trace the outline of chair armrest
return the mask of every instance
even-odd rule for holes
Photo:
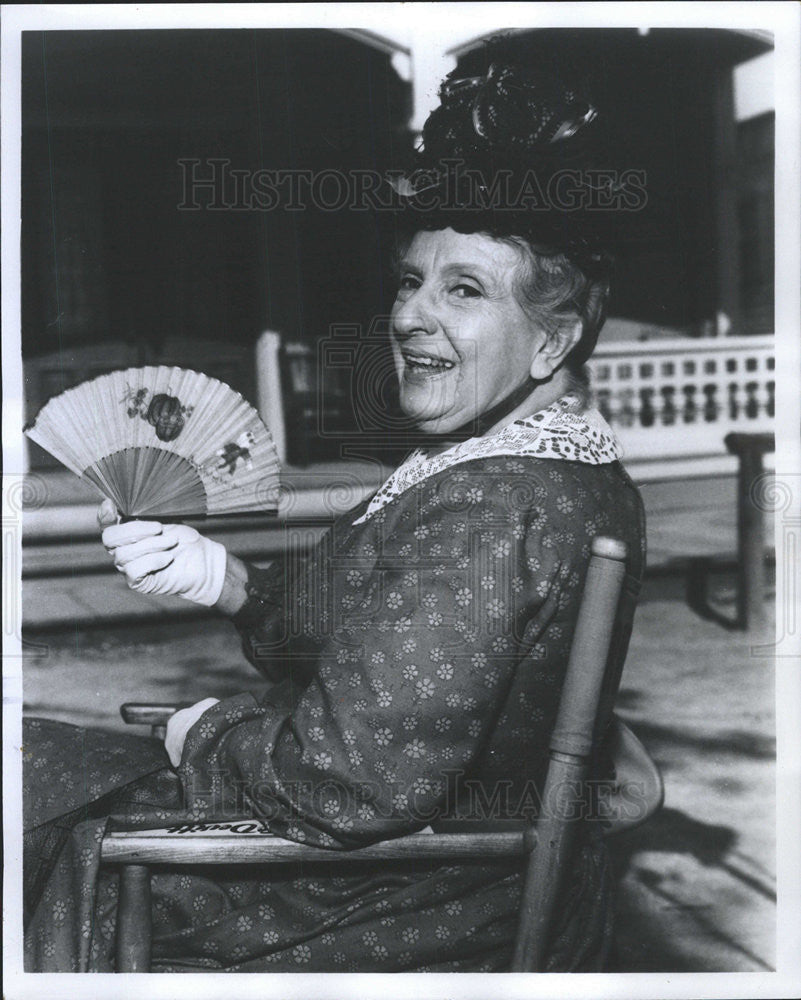
[[[172,715],[184,707],[189,707],[190,702],[178,703],[140,703],[131,702],[120,705],[120,713],[124,721],[128,724],[156,726],[164,726]]]
[[[413,834],[351,850],[332,850],[314,847],[275,836],[269,833],[237,833],[230,830],[202,831],[203,824],[195,824],[195,828],[177,831],[173,828],[159,830],[117,831],[107,834],[102,843],[101,854],[104,864],[232,864],[251,864],[308,862],[347,863],[352,861],[481,859],[489,857],[525,856],[536,841],[535,831],[518,832],[462,834]],[[241,824],[221,823],[214,826],[244,829],[258,824],[252,820]]]

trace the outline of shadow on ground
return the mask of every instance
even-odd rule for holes
[[[772,661],[759,653],[761,637],[734,630],[710,615],[699,615],[686,605],[685,581],[669,578],[648,580],[639,610],[618,704],[620,715],[632,726],[662,770],[666,788],[665,807],[645,825],[608,840],[619,882],[615,971],[637,972],[764,971],[774,968],[775,938],[775,780],[774,693]],[[733,613],[735,594],[731,578],[718,577],[707,591],[707,600],[727,618]]]
[[[755,893],[772,907],[777,899],[773,881],[768,869],[754,871],[754,861],[737,850],[738,834],[731,827],[703,823],[678,810],[665,808],[640,830],[619,835],[610,844],[615,870],[620,884],[639,882],[639,892],[631,894],[652,897],[648,908],[638,907],[629,915],[630,901],[623,900],[618,922],[616,953],[611,971],[699,971],[697,955],[687,952],[686,937],[690,935],[713,945],[715,951],[725,951],[740,966],[756,970],[771,970],[772,966],[746,944],[720,926],[713,903],[688,901],[672,884],[671,873],[663,870],[659,855],[681,856],[692,867],[700,866],[710,870],[713,877],[732,880],[746,894]],[[675,937],[667,932],[666,923],[683,922],[683,933]]]

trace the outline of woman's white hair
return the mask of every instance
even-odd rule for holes
[[[610,288],[609,277],[590,277],[563,253],[538,247],[519,237],[511,236],[497,236],[499,241],[517,248],[521,253],[521,264],[516,283],[516,290],[520,303],[529,315],[550,335],[557,333],[565,318],[579,319],[582,327],[580,339],[566,360],[565,364],[572,390],[579,395],[585,405],[590,401],[589,373],[585,363],[592,353],[605,320]]]

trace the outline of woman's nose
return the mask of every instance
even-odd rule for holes
[[[392,323],[393,331],[400,336],[410,337],[416,334],[426,334],[435,332],[437,323],[431,305],[426,299],[425,295],[419,289],[407,299],[395,307],[392,316]]]

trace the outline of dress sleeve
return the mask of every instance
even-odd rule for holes
[[[231,619],[240,634],[244,654],[250,663],[271,682],[279,682],[285,678],[284,662],[278,655],[267,655],[276,645],[275,638],[279,634],[286,616],[285,575],[284,560],[278,559],[264,570],[246,562],[247,575],[246,590],[247,597],[243,606]]]
[[[219,702],[203,715],[188,734],[180,769],[189,808],[198,819],[228,810],[256,811],[276,833],[320,846],[347,848],[422,828],[444,810],[450,778],[471,768],[496,724],[517,667],[559,607],[560,557],[544,532],[541,512],[502,501],[498,491],[475,489],[470,500],[445,506],[424,501],[419,489],[410,491],[393,522],[374,524],[372,539],[335,570],[329,604],[333,620],[318,644],[315,671],[299,695],[277,687],[260,698],[248,693]]]

